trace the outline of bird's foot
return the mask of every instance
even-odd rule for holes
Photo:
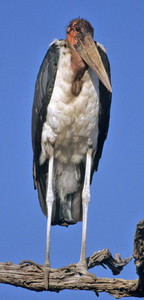
[[[31,260],[24,260],[22,261],[18,264],[22,267],[21,268],[27,265],[33,265],[37,267],[41,270],[43,270],[43,266]]]
[[[51,268],[50,265],[45,263],[44,265],[41,265],[33,261],[29,260],[24,260],[20,262],[20,266],[23,267],[27,265],[33,265],[37,267],[38,268],[43,271],[44,275],[44,281],[46,290],[50,289],[49,288],[49,276]]]
[[[91,273],[88,272],[87,264],[85,263],[78,262],[76,265],[76,269],[79,274],[82,275],[90,277],[94,280],[96,281],[96,277],[95,274]]]

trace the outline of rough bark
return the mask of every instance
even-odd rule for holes
[[[93,276],[81,276],[77,271],[76,264],[71,264],[62,268],[56,269],[51,269],[48,278],[48,290],[58,292],[64,289],[79,290],[85,290],[94,291],[97,296],[99,292],[106,292],[115,297],[115,298],[128,297],[144,297],[144,219],[137,224],[137,226],[134,241],[134,249],[133,254],[135,261],[137,274],[139,275],[139,278],[135,280],[130,280],[102,278],[96,278]],[[28,289],[38,291],[42,291],[46,289],[45,282],[45,273],[43,267],[36,264],[32,264],[29,260],[29,262],[23,262],[18,265],[16,265],[10,262],[4,263],[0,263],[0,283],[10,284],[15,286],[19,286]],[[121,255],[117,254],[115,260],[112,256],[108,249],[103,249],[95,253],[87,259],[88,269],[95,267],[93,266],[101,265],[105,268],[105,265],[109,267],[114,275],[119,274],[123,268],[131,259],[131,257],[121,260],[120,256]]]

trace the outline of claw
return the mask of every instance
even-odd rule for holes
[[[43,266],[31,260],[24,260],[19,263],[19,264],[21,268],[25,266],[26,264],[31,265],[33,265],[37,267],[41,270],[43,270]]]
[[[50,265],[47,264],[41,265],[31,260],[24,260],[19,263],[19,264],[21,268],[22,268],[27,265],[33,265],[40,269],[42,272],[43,270],[44,276],[44,281],[46,290],[50,289],[49,288],[49,277],[51,268]]]
[[[88,272],[87,265],[85,264],[80,263],[82,262],[78,262],[76,266],[76,269],[79,274],[82,275],[90,277],[95,281],[96,281],[96,277],[95,274],[91,273]]]

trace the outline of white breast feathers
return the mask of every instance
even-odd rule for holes
[[[55,152],[55,156],[60,162],[65,163],[69,161],[78,164],[85,156],[87,148],[87,144],[88,138],[92,138],[93,146],[96,152],[98,133],[98,125],[99,103],[99,80],[95,73],[89,68],[85,73],[82,79],[83,83],[81,91],[78,96],[74,96],[71,92],[73,73],[71,66],[71,54],[69,48],[65,48],[61,45],[60,50],[60,54],[56,78],[51,99],[47,109],[47,116],[42,131],[41,147],[42,149],[40,159],[41,165],[48,158],[49,152],[48,142],[54,144]]]

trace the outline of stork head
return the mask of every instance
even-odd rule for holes
[[[67,31],[67,36],[68,42],[70,47],[75,50],[90,68],[96,73],[98,77],[109,91],[112,92],[111,85],[107,74],[103,64],[99,53],[96,45],[93,39],[94,31],[93,27],[91,26],[89,22],[83,19],[78,18],[78,19],[73,20],[69,25]]]

